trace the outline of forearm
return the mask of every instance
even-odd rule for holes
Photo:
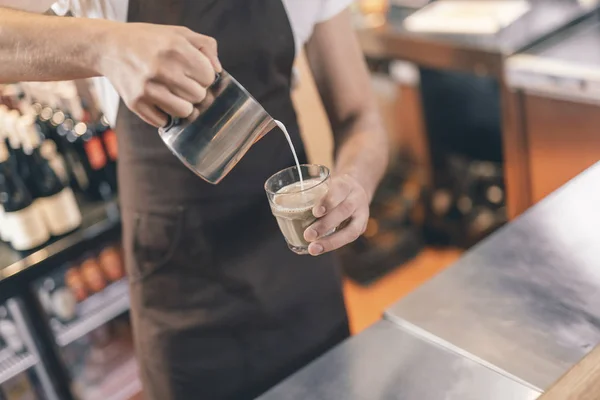
[[[113,22],[98,20],[54,17],[36,14],[4,8],[0,8],[0,75],[0,82],[64,80],[85,78],[99,75],[98,67],[105,35]]]
[[[387,135],[380,117],[376,110],[368,110],[358,115],[339,127],[334,127],[334,133],[336,145],[335,150],[335,174],[348,174],[357,179],[364,189],[370,201],[386,170],[389,156]]]

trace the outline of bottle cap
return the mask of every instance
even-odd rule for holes
[[[88,130],[87,124],[83,123],[84,122],[80,122],[75,125],[74,130],[78,137],[79,137],[85,134]]]

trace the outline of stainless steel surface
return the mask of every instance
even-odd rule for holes
[[[533,400],[539,396],[540,392],[510,379],[478,364],[412,334],[386,321],[381,321],[360,334],[350,339],[276,387],[258,399],[265,400],[393,400]]]
[[[511,87],[521,89],[532,93],[549,95],[548,96],[595,103],[600,102],[600,12],[588,18],[557,35],[536,45],[524,52],[508,58],[506,65],[506,80]]]
[[[231,75],[224,71],[208,90],[207,98],[197,107],[191,117],[184,119],[173,119],[169,125],[159,130],[160,136],[171,151],[191,170],[208,182],[216,184],[225,177],[255,142],[276,126],[273,119],[264,109]]]
[[[532,208],[519,218],[470,251],[458,262],[401,300],[386,312],[386,318],[405,328],[423,335],[491,368],[545,390],[600,342],[600,247],[596,228],[600,225],[600,164],[597,164]]]
[[[389,15],[387,24],[381,28],[359,30],[359,38],[363,49],[367,55],[376,58],[394,58],[413,62],[421,66],[444,69],[458,70],[483,75],[502,77],[504,58],[526,48],[532,44],[584,16],[591,14],[594,7],[568,0],[532,0],[530,11],[521,18],[495,35],[471,35],[422,33],[410,32],[403,27],[403,21],[416,10],[394,7]]]

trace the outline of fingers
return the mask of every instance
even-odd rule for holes
[[[155,107],[147,103],[139,103],[133,110],[139,115],[141,119],[145,121],[145,122],[158,128],[166,125],[168,121],[167,115],[159,110]]]
[[[223,70],[220,62],[218,58],[218,49],[217,42],[214,38],[207,36],[199,34],[188,29],[185,29],[183,32],[184,37],[197,49],[199,50],[207,57],[215,71],[219,73]]]
[[[349,243],[353,242],[361,236],[365,231],[368,219],[368,209],[364,210],[361,210],[354,214],[350,222],[347,226],[330,236],[322,238],[317,241],[310,244],[308,250],[311,255],[316,256],[339,249]]]
[[[210,57],[190,44],[186,44],[187,49],[183,53],[185,56],[185,74],[197,82],[204,87],[208,87],[214,83],[216,75],[222,69],[217,70],[210,58]]]
[[[192,104],[198,104],[205,100],[207,93],[207,89],[199,83],[192,79],[185,76],[181,77],[177,81],[173,80],[166,83],[166,85],[174,95]]]
[[[313,214],[319,219],[304,232],[304,239],[310,243],[308,252],[312,255],[317,255],[338,249],[355,240],[363,233],[366,228],[369,215],[369,203],[365,191],[355,179],[346,175],[332,178],[328,193],[313,209]],[[338,229],[334,234],[327,236],[330,232]]]
[[[330,232],[342,224],[346,220],[353,216],[361,204],[361,200],[358,192],[350,192],[342,202],[318,220],[305,231],[304,237],[309,242],[314,241]]]
[[[174,94],[163,85],[151,82],[147,84],[145,90],[146,100],[152,103],[161,110],[170,115],[176,117],[185,118],[192,114],[194,108],[192,103],[179,97]]]
[[[329,191],[326,196],[317,203],[313,209],[313,213],[316,218],[320,218],[340,205],[349,195],[352,189],[351,183],[344,177],[332,178]]]

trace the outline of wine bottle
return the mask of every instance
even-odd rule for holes
[[[90,185],[90,179],[85,162],[78,153],[68,138],[69,134],[74,128],[75,123],[71,118],[67,118],[65,114],[61,111],[57,111],[51,119],[51,128],[55,134],[55,139],[59,150],[64,157],[72,178],[72,186],[84,193],[88,192]]]
[[[110,125],[105,115],[102,115],[99,121],[95,125],[94,129],[97,136],[101,138],[108,158],[107,165],[105,169],[108,182],[115,193],[117,192],[117,172],[118,150],[117,137],[115,132]]]
[[[40,152],[41,140],[41,134],[38,130],[33,117],[27,114],[21,117],[18,122],[19,132],[22,138],[25,153],[29,156],[31,172],[30,179],[30,187],[39,209],[51,234],[55,236],[62,235],[75,229],[81,225],[82,217],[72,189],[63,184],[47,159]]]
[[[75,133],[78,134],[77,129],[83,126],[78,123],[85,123],[90,132],[86,131],[84,135],[80,136],[84,141],[85,156],[90,160],[90,165],[93,171],[103,170],[104,177],[111,186],[112,191],[116,191],[116,162],[118,154],[116,138],[115,132],[111,128],[106,118],[102,116],[97,123],[89,123],[90,114],[86,112],[82,106],[82,101],[73,82],[60,82],[60,93],[61,103],[66,114],[75,121]],[[96,136],[99,140],[95,140]]]
[[[17,122],[20,116],[19,112],[15,110],[11,110],[4,114],[3,124],[9,147],[10,159],[14,167],[18,173],[25,182],[29,182],[31,171],[27,158],[23,150],[17,129]]]
[[[30,250],[43,244],[51,237],[39,211],[34,205],[32,196],[20,175],[14,165],[10,160],[10,154],[4,141],[0,141],[0,204],[4,209],[4,226],[8,233],[11,245],[17,250],[22,251]]]
[[[113,191],[107,179],[105,169],[108,163],[108,158],[101,140],[85,123],[79,121],[75,126],[67,135],[69,141],[80,157],[86,167],[90,181],[89,188],[87,192],[92,198],[102,200],[109,200],[113,195]]]

